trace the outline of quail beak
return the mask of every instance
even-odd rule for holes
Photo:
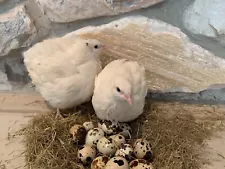
[[[132,105],[132,101],[130,96],[124,95],[125,100],[130,104],[128,105]]]
[[[100,45],[101,50],[102,49],[106,49],[106,46],[104,45]]]

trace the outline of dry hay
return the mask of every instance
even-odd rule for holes
[[[181,105],[177,107],[173,105],[169,105],[163,108],[160,105],[147,103],[145,109],[144,115],[130,125],[134,129],[133,136],[135,138],[142,136],[146,137],[151,143],[155,154],[154,165],[156,169],[199,169],[204,162],[199,154],[200,150],[204,145],[204,140],[210,137],[214,131],[219,128],[213,125],[216,120],[221,120],[221,117],[210,118],[210,120],[205,119],[197,122],[190,112],[186,109],[187,112],[182,112],[183,114],[178,116],[175,111],[186,111],[180,108],[184,105]],[[29,168],[36,169],[38,168],[43,169],[78,169],[83,167],[76,162],[76,154],[77,146],[74,145],[69,134],[69,128],[76,123],[81,124],[86,121],[92,120],[96,120],[91,104],[89,104],[77,110],[76,113],[64,118],[55,119],[55,114],[50,114],[52,113],[37,116],[32,119],[29,124],[23,131],[25,137],[26,153],[26,158]]]
[[[0,160],[0,169],[6,169],[5,163],[4,165],[2,160]]]

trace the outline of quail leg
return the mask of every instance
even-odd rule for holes
[[[62,117],[62,116],[60,112],[59,107],[58,109],[57,107],[56,114],[55,118]]]
[[[114,120],[110,120],[114,126],[118,126],[119,125],[118,121]]]
[[[128,131],[123,131],[122,133],[125,133],[126,136],[127,134],[130,139],[133,137],[131,137],[131,133]],[[121,130],[121,126],[119,122],[118,121],[118,125]],[[124,134],[122,134],[122,135],[123,135]]]
[[[76,115],[81,115],[81,111],[78,111],[77,107],[76,105],[73,109],[73,111],[74,111]],[[82,107],[81,106],[81,108],[82,108]]]
[[[130,132],[128,132],[128,135],[130,139],[132,138]]]

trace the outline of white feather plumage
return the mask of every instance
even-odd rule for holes
[[[26,66],[33,83],[44,98],[53,107],[61,109],[72,108],[72,107],[83,103],[91,99],[93,93],[94,85],[94,80],[97,75],[101,70],[101,65],[100,61],[98,57],[100,53],[100,47],[98,50],[93,47],[96,45],[101,45],[99,41],[93,40],[87,40],[78,38],[74,39],[70,38],[55,38],[46,40],[35,45],[24,53],[24,62]]]
[[[94,94],[92,98],[92,103],[96,113],[99,118],[103,120],[109,120],[117,122],[127,122],[131,121],[135,119],[142,114],[145,103],[145,98],[147,94],[147,86],[145,78],[145,70],[143,66],[140,66],[137,62],[122,60],[117,60],[113,61],[106,66],[96,78],[95,85]],[[122,87],[125,93],[129,93],[132,101],[132,105],[130,105],[117,94],[116,87]]]

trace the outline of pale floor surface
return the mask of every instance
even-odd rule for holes
[[[14,132],[19,129],[23,125],[21,124],[26,124],[28,121],[29,117],[27,117],[22,113],[13,113],[1,112],[0,115],[0,157],[1,161],[0,166],[5,164],[6,169],[16,169],[14,168],[23,169],[24,167],[24,163],[23,148],[22,143],[21,145],[22,138],[14,138],[10,140],[10,135],[7,134],[13,132]]]
[[[22,155],[23,151],[23,145],[21,144],[22,138],[15,138],[11,139],[9,134],[17,131],[26,124],[27,124],[29,119],[36,114],[51,110],[45,105],[43,100],[41,96],[34,93],[26,94],[22,93],[8,94],[4,93],[0,93],[0,169],[21,169],[25,168],[24,156]],[[5,168],[2,167],[5,165]]]
[[[15,95],[2,93],[0,95],[0,169],[24,169],[25,167],[24,156],[20,153],[23,153],[23,146],[21,143],[22,138],[8,139],[10,137],[9,133],[16,131],[22,127],[23,125],[27,124],[28,120],[35,114],[45,112],[50,110],[44,103],[42,98],[38,95],[34,93],[29,94],[17,93]],[[225,169],[225,131],[218,134],[218,137],[212,138],[211,140],[207,141],[208,145],[208,149],[206,149],[206,152],[203,152],[208,158],[212,165],[202,167],[205,169]],[[1,165],[5,165],[5,168],[1,167]]]
[[[211,165],[207,165],[202,168],[207,169],[225,169],[225,131],[218,133],[218,135],[210,140],[207,141],[208,147],[205,153],[209,153],[208,155],[204,154],[209,157],[207,158],[211,163]]]

